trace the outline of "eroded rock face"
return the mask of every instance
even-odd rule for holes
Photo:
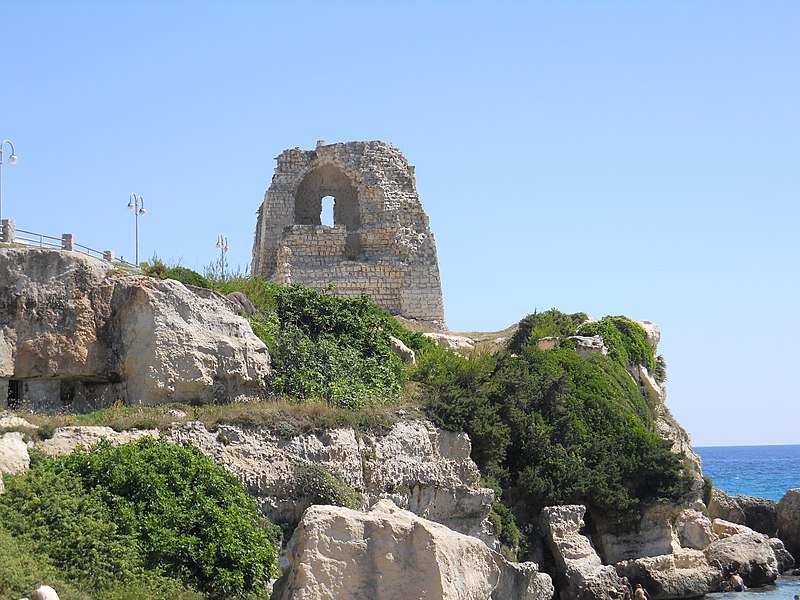
[[[738,570],[748,588],[762,585],[773,584],[778,575],[778,565],[769,537],[754,531],[749,530],[722,538],[714,542],[704,551],[709,564],[718,568],[727,576],[732,572]]]
[[[713,519],[717,518],[744,525],[753,530],[764,534],[770,537],[775,537],[778,533],[778,522],[777,511],[778,503],[772,500],[744,495],[737,495],[731,496],[721,490],[714,488],[709,509],[710,514]]]
[[[312,506],[306,511],[287,548],[289,567],[276,585],[272,597],[278,600],[318,600],[348,598],[355,600],[394,600],[400,598],[435,598],[445,600],[511,600],[550,600],[554,591],[549,576],[539,573],[535,564],[512,565],[477,539],[454,532],[439,524],[418,517],[387,500],[381,500],[367,514],[332,506]]]
[[[193,445],[237,476],[256,500],[265,516],[276,522],[297,522],[310,503],[309,498],[298,497],[295,492],[296,465],[319,464],[364,496],[364,505],[368,506],[382,499],[390,499],[397,505],[425,518],[441,523],[454,530],[478,537],[493,546],[494,540],[487,519],[494,497],[493,490],[480,487],[480,474],[470,455],[471,446],[466,435],[437,430],[427,421],[398,422],[385,436],[356,435],[353,429],[333,429],[320,435],[306,434],[282,438],[263,429],[221,424],[215,432],[208,432],[200,422],[173,426],[166,435],[173,442]]]
[[[673,553],[659,556],[647,557],[621,562],[616,565],[617,572],[630,580],[642,583],[654,600],[662,598],[676,599],[681,598],[695,598],[720,589],[724,574],[720,569],[709,565],[703,553],[699,550],[681,549]]]
[[[424,332],[423,336],[435,341],[438,345],[452,350],[461,351],[468,351],[473,349],[476,343],[470,338],[463,336],[434,332]]]
[[[16,474],[28,469],[30,462],[26,444],[23,439],[23,435],[18,432],[7,432],[0,435],[0,476],[4,473]]]
[[[702,550],[709,546],[717,537],[713,530],[713,525],[709,518],[699,511],[692,509],[687,509],[681,512],[677,527],[678,539],[681,547],[698,550]]]
[[[774,552],[777,563],[777,568],[779,573],[782,574],[788,571],[794,567],[796,563],[793,556],[785,547],[784,543],[779,538],[770,538],[769,541],[770,546]]]
[[[784,542],[787,550],[800,562],[800,488],[794,488],[786,492],[778,504],[777,513],[780,539]]]
[[[138,429],[118,432],[110,427],[100,426],[71,426],[57,428],[51,438],[40,441],[36,444],[37,448],[51,456],[62,456],[70,453],[76,449],[88,449],[102,440],[106,440],[116,445],[132,442],[146,436],[155,437],[160,437],[158,430],[142,430]]]
[[[611,591],[622,583],[613,566],[604,565],[588,537],[580,533],[585,524],[583,519],[586,509],[582,505],[546,506],[541,513],[541,525],[548,543],[556,562],[558,586],[562,600],[605,600]]]
[[[636,530],[625,533],[619,533],[607,530],[606,525],[602,522],[597,523],[598,533],[598,543],[605,562],[612,564],[622,561],[636,558],[657,556],[672,553],[678,546],[672,523],[678,519],[682,509],[671,505],[655,505],[646,508],[641,521]]]
[[[297,465],[321,465],[364,497],[363,508],[387,498],[420,516],[445,524],[449,528],[477,537],[492,548],[496,543],[488,516],[494,497],[493,490],[480,487],[480,474],[470,455],[471,446],[466,435],[439,430],[427,421],[409,421],[396,423],[387,434],[382,436],[357,435],[353,429],[345,428],[329,430],[321,434],[304,434],[286,438],[261,427],[221,424],[212,432],[207,430],[201,422],[174,423],[163,435],[170,442],[195,446],[215,462],[236,476],[255,499],[263,514],[273,521],[295,523],[310,504],[310,498],[297,495],[295,476]],[[86,448],[104,439],[116,444],[131,442],[145,436],[160,437],[159,430],[134,430],[118,432],[109,427],[89,426],[58,427],[50,438],[36,442],[37,448],[52,456],[64,455],[76,448]],[[18,434],[10,434],[19,450],[19,456],[27,461],[27,449]],[[3,457],[15,455],[10,452],[0,452],[0,472]],[[28,467],[26,462],[13,467],[20,470]]]
[[[84,411],[109,406],[116,402],[150,405],[165,402],[203,402],[239,400],[259,395],[270,369],[267,348],[253,333],[246,320],[234,313],[230,303],[212,292],[201,297],[175,281],[121,275],[108,263],[74,252],[33,248],[4,248],[0,250],[0,386],[11,407],[43,412],[66,410]]]

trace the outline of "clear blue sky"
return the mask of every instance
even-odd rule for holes
[[[275,156],[289,147],[313,148],[316,141],[385,140],[397,146],[416,167],[418,190],[436,236],[449,326],[454,330],[497,330],[536,310],[584,311],[596,317],[618,313],[659,323],[668,367],[668,406],[698,445],[800,443],[797,423],[800,311],[800,2],[749,1],[421,2],[117,2],[6,0],[0,2],[0,138],[14,141],[20,164],[3,166],[2,217],[16,219],[18,227],[51,234],[74,233],[78,242],[134,258],[134,218],[125,208],[131,191],[143,195],[148,213],[140,222],[140,259],[157,255],[201,271],[219,256],[214,246],[219,233],[229,236],[231,265],[249,265],[256,211],[271,180]]]

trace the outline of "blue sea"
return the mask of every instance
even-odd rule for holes
[[[700,455],[704,474],[712,479],[715,486],[731,495],[741,494],[776,500],[780,500],[787,490],[800,486],[800,445],[772,445],[760,446],[695,447],[695,451]]]
[[[780,500],[787,490],[800,487],[800,445],[774,445],[762,446],[694,447],[695,451],[700,455],[704,474],[712,479],[715,486],[731,495],[741,494],[776,500]],[[757,600],[792,600],[795,594],[800,594],[800,577],[783,577],[778,579],[777,586],[750,590],[747,594],[757,594]],[[706,596],[715,600],[745,600],[747,595],[731,593],[719,593]]]

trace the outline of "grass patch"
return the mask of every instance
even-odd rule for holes
[[[0,428],[0,432],[19,431],[30,440],[46,439],[54,434],[56,428],[68,426],[108,426],[117,431],[126,431],[138,429],[154,429],[165,431],[174,424],[200,420],[208,430],[214,430],[220,423],[264,428],[282,437],[291,437],[304,433],[317,433],[328,429],[348,427],[378,435],[387,432],[397,421],[424,417],[424,412],[410,400],[417,385],[409,383],[407,400],[401,400],[390,404],[369,406],[357,411],[332,406],[324,401],[297,402],[286,399],[278,399],[249,403],[238,403],[195,406],[176,404],[148,407],[130,407],[118,406],[85,414],[47,415],[28,413],[12,413],[28,421],[33,426],[17,425]]]

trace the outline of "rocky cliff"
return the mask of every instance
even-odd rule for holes
[[[0,248],[0,281],[4,290],[0,297],[0,387],[8,392],[0,396],[11,407],[42,412],[91,410],[116,403],[149,405],[167,402],[208,402],[233,401],[259,395],[270,369],[267,347],[253,334],[247,320],[237,315],[225,299],[215,294],[198,295],[174,280],[162,281],[115,269],[111,264],[74,252],[27,248]]]
[[[220,424],[211,430],[184,415],[164,430],[117,432],[107,427],[63,427],[35,444],[46,453],[57,454],[107,438],[119,444],[143,435],[163,436],[175,443],[193,445],[234,474],[272,521],[299,525],[290,547],[286,575],[278,590],[281,598],[326,597],[375,597],[532,598],[544,600],[553,594],[552,582],[534,563],[509,564],[493,552],[498,546],[490,514],[495,493],[481,486],[479,470],[470,458],[471,442],[464,433],[445,432],[422,420],[401,421],[382,434],[340,428],[314,433],[285,432],[238,424]],[[259,396],[270,371],[268,350],[225,299],[214,293],[191,290],[177,282],[151,279],[75,253],[25,248],[1,248],[0,259],[0,386],[8,391],[0,396],[11,408],[43,412],[85,411],[114,404],[154,405],[169,402],[203,403],[235,401]],[[738,568],[749,585],[768,583],[793,560],[774,533],[779,530],[797,548],[796,500],[784,502],[776,518],[764,518],[762,504],[740,501],[723,513],[725,501],[720,495],[710,518],[701,500],[703,488],[699,461],[685,433],[665,409],[666,387],[641,364],[628,369],[653,415],[655,430],[689,460],[694,476],[693,496],[685,505],[648,505],[639,524],[625,533],[580,506],[548,507],[527,524],[541,529],[539,562],[552,572],[562,598],[603,599],[627,579],[646,583],[654,598],[690,598],[722,588],[729,572]],[[27,469],[27,443],[22,432],[35,427],[15,417],[0,418],[0,475]],[[361,511],[319,506],[330,484],[348,492],[347,503]],[[600,336],[570,338],[580,355],[609,352]],[[654,353],[660,336],[655,324],[642,322]],[[558,338],[543,338],[544,346],[557,347]]]

